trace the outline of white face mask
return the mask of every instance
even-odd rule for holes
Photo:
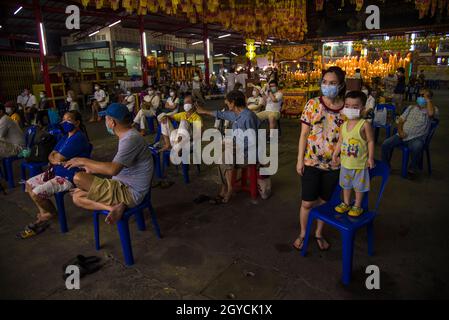
[[[362,90],[363,93],[368,96],[369,95],[369,91],[367,90]]]
[[[258,95],[257,91],[253,91],[252,93],[253,97],[257,97]]]
[[[44,98],[46,96],[44,94],[40,94],[40,98]]]
[[[199,81],[200,80],[198,76],[195,76],[194,79],[195,81]]]
[[[126,94],[128,95],[126,96],[128,96],[132,95],[131,94],[130,90],[129,92],[128,90]]]
[[[101,87],[96,86],[95,89],[96,90],[98,91],[100,88]]]
[[[152,90],[148,90],[148,94],[150,95],[153,95],[154,93],[154,91]]]
[[[175,95],[175,93],[174,92],[170,92],[170,97],[174,97]]]
[[[6,107],[5,110],[5,111],[9,116],[12,112],[12,108]]]
[[[67,102],[71,103],[73,100],[71,97],[67,97]]]
[[[185,112],[189,112],[192,108],[192,104],[184,104],[184,110]]]
[[[346,108],[346,106],[343,110],[343,114],[350,120],[358,119],[360,116],[360,109]]]

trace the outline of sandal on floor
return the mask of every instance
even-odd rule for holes
[[[196,204],[200,204],[206,201],[208,201],[212,199],[208,196],[203,194],[199,196],[192,201]]]
[[[48,221],[42,221],[44,222],[34,223],[33,225],[33,223],[24,228],[24,230],[18,233],[17,237],[21,239],[27,239],[37,235],[43,232],[50,226],[50,222]]]
[[[102,261],[100,257],[94,256],[86,257],[82,255],[79,255],[75,258],[70,260],[65,264],[63,266],[63,278],[65,281],[69,275],[70,277],[70,274],[65,274],[66,270],[69,265],[73,265],[78,266],[78,267],[80,271],[80,278],[84,277],[86,275],[91,274],[98,271],[98,270],[104,265],[98,262]]]
[[[300,251],[302,250],[304,243],[305,238],[303,237],[298,237],[292,245],[295,250]],[[296,247],[295,244],[298,239],[299,241],[299,247]]]
[[[328,241],[323,237],[315,237],[315,239],[320,250],[323,251],[327,251],[329,250],[331,246],[329,242],[330,241]],[[319,244],[324,242],[328,244],[328,247],[326,248],[321,248],[323,247]]]
[[[220,196],[216,196],[215,198],[209,200],[209,203],[211,204],[220,205],[218,204],[223,204],[223,202],[224,198]]]

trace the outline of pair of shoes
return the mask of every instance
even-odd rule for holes
[[[354,206],[352,206],[348,213],[349,216],[354,217],[359,217],[363,212],[364,211],[363,208],[358,207]]]
[[[91,274],[98,271],[104,265],[100,263],[102,258],[94,256],[86,257],[82,255],[77,255],[76,257],[70,260],[62,266],[63,274],[63,278],[65,281],[70,274],[67,274],[66,271],[68,266],[78,266],[80,273],[80,279],[86,275]]]
[[[341,214],[343,214],[347,212],[351,209],[351,206],[347,205],[347,204],[343,202],[341,203],[337,206],[335,207],[335,211]]]

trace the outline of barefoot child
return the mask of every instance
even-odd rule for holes
[[[347,119],[342,126],[339,140],[332,159],[333,163],[338,163],[338,157],[341,156],[340,185],[343,189],[343,198],[344,202],[335,207],[336,211],[342,214],[348,212],[348,216],[357,217],[363,213],[362,203],[363,193],[369,191],[370,187],[369,173],[369,169],[374,168],[374,137],[373,130],[369,122],[361,118],[361,114],[367,101],[366,95],[360,91],[351,91],[345,97],[345,106],[343,112]],[[355,203],[351,207],[351,192],[353,189],[355,193]]]

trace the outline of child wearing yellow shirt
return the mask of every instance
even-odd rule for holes
[[[347,119],[341,128],[339,140],[332,159],[333,163],[338,163],[338,156],[341,160],[340,179],[340,185],[343,190],[343,202],[334,208],[336,211],[342,214],[348,212],[348,216],[357,217],[363,213],[362,202],[364,193],[370,190],[370,186],[369,169],[374,168],[374,136],[371,124],[360,117],[367,100],[367,95],[360,91],[351,91],[345,97],[345,105],[343,112]],[[353,206],[351,206],[351,194],[353,189],[355,193],[355,201]]]

